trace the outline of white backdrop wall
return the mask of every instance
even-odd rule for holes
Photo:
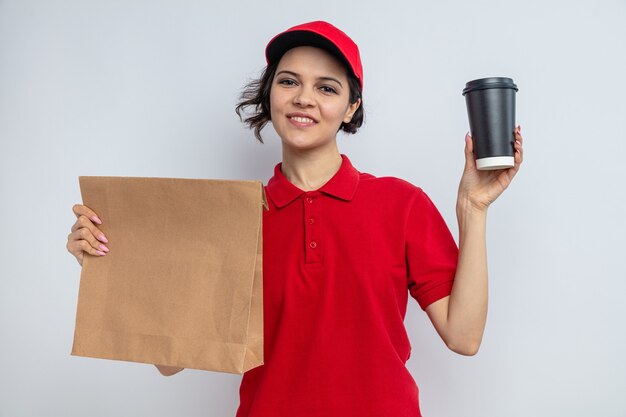
[[[305,21],[325,19],[346,30],[360,45],[365,70],[364,93],[366,124],[358,135],[340,137],[340,148],[361,171],[401,177],[425,188],[456,235],[455,194],[463,163],[463,138],[468,126],[461,89],[466,81],[487,76],[511,76],[519,85],[517,118],[525,138],[525,164],[511,188],[489,209],[490,310],[485,337],[479,355],[467,359],[447,350],[416,303],[411,301],[406,320],[414,351],[408,365],[420,387],[423,412],[426,417],[467,416],[591,416],[622,417],[626,415],[625,249],[626,177],[623,169],[626,152],[626,4],[625,0],[585,1],[440,1],[356,2],[321,0],[307,4],[274,0],[238,2],[170,1],[0,0],[0,417],[61,416],[233,416],[238,404],[239,376],[189,370],[165,379],[150,365],[70,357],[80,269],[64,245],[74,219],[70,207],[79,200],[78,175],[164,176],[198,178],[268,179],[281,156],[278,139],[269,127],[263,146],[239,122],[233,111],[241,86],[262,69],[264,43],[278,31]]]

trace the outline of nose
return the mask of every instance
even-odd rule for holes
[[[308,107],[312,106],[316,103],[313,98],[312,93],[309,88],[303,87],[299,88],[294,97],[293,102],[297,105],[303,107]]]

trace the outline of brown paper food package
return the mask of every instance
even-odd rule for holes
[[[80,177],[79,181],[84,204],[94,210],[104,222],[100,227],[108,239],[109,254],[99,257],[85,255],[81,275],[72,355],[129,361],[240,374],[263,363],[262,210],[267,207],[262,182],[256,181],[124,177]]]

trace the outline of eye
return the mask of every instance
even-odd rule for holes
[[[292,86],[296,85],[296,81],[292,79],[286,78],[278,81],[278,84],[288,86]]]
[[[320,88],[324,93],[333,94],[337,94],[337,90],[332,87],[328,86],[321,86]]]

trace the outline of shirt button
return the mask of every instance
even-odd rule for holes
[[[310,242],[310,247],[314,249],[317,247],[317,243],[315,241],[311,241],[313,242]]]
[[[309,218],[308,222],[309,224],[313,224],[315,223],[314,218]]]
[[[307,197],[306,200],[308,203],[312,203],[314,199],[311,197]]]

